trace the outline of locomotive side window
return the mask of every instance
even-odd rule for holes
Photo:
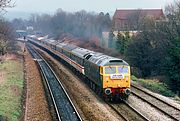
[[[89,55],[85,58],[88,60],[92,55]]]
[[[116,72],[116,67],[105,67],[105,74],[115,74]]]

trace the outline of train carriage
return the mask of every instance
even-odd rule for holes
[[[56,50],[56,46],[55,46],[57,42],[56,40],[50,39],[41,39],[43,40],[38,40],[42,43],[43,43],[49,47],[54,50]]]
[[[79,62],[77,63],[83,66],[84,66],[84,60],[86,55],[93,52],[93,51],[88,50],[83,48],[77,47],[79,48],[74,49],[70,52],[73,52],[71,53],[71,57],[74,61]]]
[[[51,49],[56,50],[56,46],[58,43],[58,41],[53,39],[48,39],[51,44],[50,45]]]
[[[65,54],[67,57],[72,58],[70,57],[71,55],[71,51],[76,48],[79,48],[77,46],[69,44],[68,44],[64,46],[62,46],[63,54]]]
[[[57,43],[56,46],[56,50],[61,53],[63,53],[63,51],[62,47],[68,44],[66,43]]]

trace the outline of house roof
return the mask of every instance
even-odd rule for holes
[[[148,16],[146,15],[151,16],[152,16],[156,18],[157,19],[161,19],[159,18],[164,16],[163,11],[162,9],[122,9],[120,10],[116,10],[116,11],[113,17],[115,19],[129,19],[127,18],[133,14],[140,13],[141,16]]]

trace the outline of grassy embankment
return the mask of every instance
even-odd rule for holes
[[[147,79],[141,79],[134,77],[136,76],[131,76],[131,79],[137,83],[142,85],[144,87],[154,92],[161,94],[165,96],[172,97],[176,96],[175,95],[171,90],[169,90],[167,85],[163,83],[160,83],[159,81]],[[176,99],[176,100],[180,100],[177,96]]]
[[[23,88],[23,66],[22,62],[21,62],[17,60],[7,60],[5,61],[0,63],[0,72],[1,74],[4,73],[1,76],[0,89],[0,115],[3,117],[7,118],[7,120],[14,121],[18,121],[21,115],[22,111],[21,100]]]

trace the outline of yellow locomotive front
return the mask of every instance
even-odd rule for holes
[[[126,65],[110,65],[108,66],[101,66],[100,69],[101,80],[102,80],[104,96],[109,99],[117,98],[120,99],[127,99],[130,94],[131,90],[130,92],[130,66]]]
[[[131,90],[130,92],[130,67],[128,63],[121,59],[99,53],[92,53],[90,58],[86,60],[87,64],[85,64],[85,73],[86,75],[95,85],[99,93],[104,95],[103,96],[103,97],[108,100],[121,99],[127,99],[130,94]],[[85,56],[88,57],[89,55]]]

